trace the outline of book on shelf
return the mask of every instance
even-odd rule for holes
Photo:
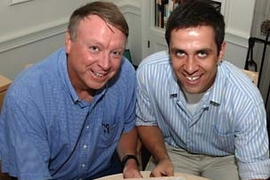
[[[179,5],[185,1],[189,1],[187,0],[154,0],[155,2],[155,26],[160,28],[164,28],[166,27],[166,23],[172,11]],[[219,12],[221,9],[221,2],[216,1],[212,0],[211,3]]]
[[[179,3],[185,0],[155,0],[155,26],[162,28],[164,28],[166,25],[167,20],[169,17],[174,8],[176,8],[178,4]]]
[[[155,25],[158,27],[163,28],[164,26],[164,12],[165,14],[164,10],[165,4],[163,0],[154,0],[156,1],[155,6],[156,16],[156,20]]]

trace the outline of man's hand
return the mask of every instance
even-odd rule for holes
[[[139,169],[137,162],[133,159],[129,159],[126,163],[124,168],[123,171],[123,177],[126,178],[142,178],[142,176]]]
[[[158,163],[152,171],[150,175],[150,177],[155,177],[170,176],[174,176],[174,167],[171,161],[169,160],[171,159],[165,159],[158,162]]]

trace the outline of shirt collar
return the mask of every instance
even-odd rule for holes
[[[222,63],[219,65],[218,65],[216,78],[211,91],[209,94],[210,97],[209,98],[211,104],[213,104],[220,105],[224,97],[223,95],[225,91],[226,83],[226,77],[224,73],[225,73],[222,67],[223,66]]]

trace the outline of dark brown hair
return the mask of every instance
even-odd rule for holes
[[[202,25],[210,26],[214,29],[215,35],[215,40],[217,47],[218,52],[220,51],[222,43],[223,43],[225,34],[225,24],[223,15],[218,11],[215,8],[211,3],[211,1],[205,0],[187,0],[177,6],[176,8],[172,13],[169,18],[166,25],[166,28],[165,37],[168,45],[168,47],[171,39],[171,33],[174,29],[175,30],[183,29],[191,27],[204,26]]]
[[[115,27],[125,34],[127,38],[129,34],[129,30],[128,25],[123,15],[120,11],[116,5],[110,2],[105,2],[97,1],[95,2],[89,3],[75,10],[72,14],[69,21],[68,29],[72,40],[75,40],[77,35],[77,29],[80,22],[82,20],[85,18],[90,15],[96,15],[103,19],[105,22]]]

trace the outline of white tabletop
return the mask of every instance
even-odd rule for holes
[[[143,179],[152,180],[209,180],[209,179],[193,175],[186,174],[180,173],[175,173],[173,177],[149,177],[150,173],[150,171],[142,171],[141,174],[143,175]],[[123,177],[123,175],[121,174],[114,174],[116,175],[111,175],[96,179],[97,180],[119,180],[124,179]],[[132,179],[125,179],[126,180],[141,180],[141,178],[134,178]]]

